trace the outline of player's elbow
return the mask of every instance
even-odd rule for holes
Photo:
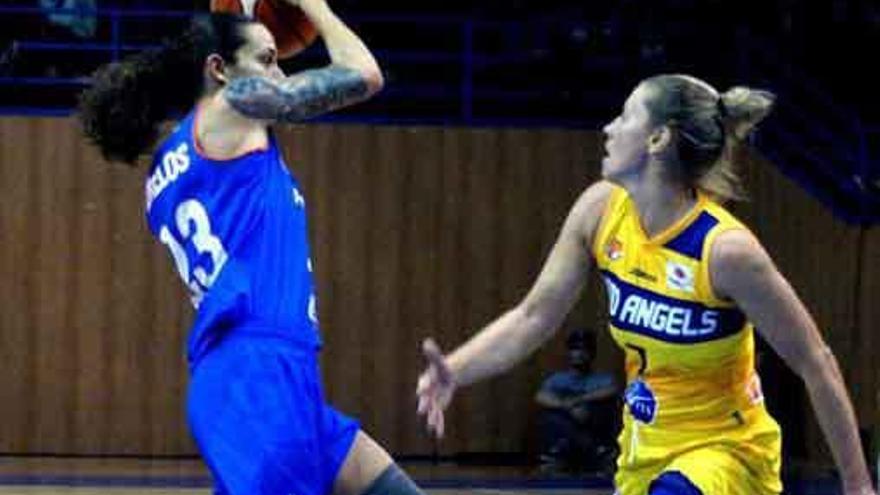
[[[361,72],[363,78],[367,86],[367,94],[369,98],[383,89],[385,83],[383,74],[379,67],[369,67],[371,68],[362,69]]]
[[[530,341],[544,342],[554,334],[556,329],[561,323],[562,317],[553,313],[551,309],[528,297],[518,307],[519,314],[522,319],[524,328],[527,328],[530,335]]]
[[[837,360],[829,347],[823,343],[823,344],[811,346],[803,351],[792,363],[794,370],[806,384],[823,382],[828,375],[833,376],[837,374],[839,369]]]

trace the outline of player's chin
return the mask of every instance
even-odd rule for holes
[[[613,161],[612,161],[610,156],[607,155],[602,157],[601,164],[601,174],[602,178],[607,180],[612,179],[614,175],[613,171],[614,171]]]

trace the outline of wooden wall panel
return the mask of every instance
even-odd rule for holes
[[[95,151],[83,143],[71,121],[60,119],[6,119],[0,120],[0,173],[2,177],[2,227],[3,292],[2,349],[15,379],[2,387],[3,398],[9,401],[2,414],[5,429],[0,442],[0,450],[8,453],[149,454],[162,455],[194,451],[181,421],[185,371],[182,354],[182,339],[188,312],[163,250],[147,237],[142,218],[141,171],[110,167],[100,162]]]
[[[860,273],[858,303],[858,320],[855,328],[858,333],[854,338],[858,343],[855,357],[841,356],[842,366],[847,369],[854,369],[858,372],[851,377],[848,384],[854,395],[860,421],[864,425],[873,427],[874,442],[880,441],[880,364],[878,364],[877,351],[880,347],[880,226],[869,229],[865,229],[861,237],[860,257],[862,261]]]
[[[3,404],[7,406],[0,409],[3,419],[0,423],[2,434],[0,440],[3,450],[20,451],[28,450],[31,446],[30,439],[33,435],[34,389],[36,376],[34,366],[36,359],[32,314],[29,305],[36,279],[32,274],[32,256],[36,240],[29,235],[31,211],[36,201],[31,168],[27,165],[33,150],[26,145],[28,138],[33,138],[34,123],[23,119],[1,119],[0,124],[2,135],[0,142],[0,156],[3,161],[0,167],[0,185],[3,189],[0,199],[0,225],[2,281],[0,285],[2,336],[0,340],[0,355],[8,370],[7,378],[0,389]]]
[[[534,446],[533,393],[547,372],[563,363],[563,339],[558,338],[509,374],[461,393],[449,415],[449,438],[437,446],[426,437],[415,415],[414,384],[423,363],[418,349],[423,338],[433,334],[446,349],[458,344],[524,296],[537,274],[571,205],[585,186],[597,178],[601,136],[583,131],[308,125],[279,131],[288,161],[301,182],[308,204],[322,330],[326,344],[322,359],[327,394],[340,409],[361,418],[366,429],[395,453],[518,452]],[[161,455],[194,454],[184,420],[186,366],[182,355],[191,311],[164,249],[149,237],[142,216],[142,171],[104,164],[80,138],[71,120],[3,118],[0,125],[0,355],[9,372],[0,386],[0,452]],[[864,425],[876,425],[878,367],[871,353],[880,319],[880,305],[874,303],[880,286],[880,237],[875,230],[859,230],[839,222],[807,195],[755,157],[745,171],[752,200],[735,210],[752,226],[817,319],[840,360]],[[565,325],[565,330],[583,326],[603,330],[605,302],[598,283],[593,279]],[[617,371],[621,357],[605,332],[600,332],[599,368]],[[807,436],[819,439],[814,421]],[[794,404],[808,419],[807,404]]]
[[[423,365],[418,349],[422,338],[433,334],[444,346],[458,343],[524,295],[541,264],[572,201],[591,179],[581,135],[574,133],[423,128],[383,128],[310,126],[295,128],[285,135],[288,154],[309,195],[318,274],[320,284],[322,324],[328,344],[324,361],[341,367],[325,366],[328,392],[342,410],[356,412],[375,436],[401,453],[426,453],[435,448],[423,434],[413,411],[412,394],[416,375]],[[478,387],[462,397],[450,414],[451,438],[438,446],[441,452],[523,450],[526,436],[509,432],[528,429],[532,394],[544,371],[542,360],[558,364],[561,356],[557,345],[548,357],[535,359],[515,373]],[[404,407],[381,409],[377,395]],[[413,371],[389,375],[385,368],[392,361],[395,369]],[[342,156],[346,148],[359,149],[362,153]],[[602,303],[593,298],[593,314]]]

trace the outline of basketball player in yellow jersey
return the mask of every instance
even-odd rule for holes
[[[757,329],[804,381],[839,470],[845,495],[874,495],[858,438],[855,418],[838,365],[806,309],[753,235],[719,204],[740,194],[729,160],[729,148],[744,137],[771,110],[772,94],[740,87],[721,94],[705,82],[685,75],[661,75],[644,80],[627,99],[622,114],[604,128],[607,154],[601,166],[604,180],[588,187],[573,206],[535,284],[523,300],[446,357],[430,338],[423,346],[429,364],[418,383],[419,412],[426,415],[428,427],[442,437],[445,411],[456,388],[504,372],[533,351],[553,334],[571,308],[591,271],[597,267],[607,289],[611,334],[625,352],[628,383],[616,487],[620,495],[728,495],[780,493],[781,438],[778,425],[766,412],[754,363],[753,329]]]

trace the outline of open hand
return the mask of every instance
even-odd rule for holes
[[[450,402],[456,387],[455,381],[451,370],[439,347],[434,340],[429,338],[422,343],[422,351],[427,361],[427,367],[419,378],[416,392],[418,399],[418,415],[425,415],[428,431],[439,438],[443,438],[445,427],[444,411]]]

